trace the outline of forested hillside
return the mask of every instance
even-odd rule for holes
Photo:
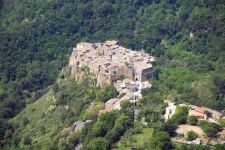
[[[48,86],[54,83],[61,68],[68,64],[68,57],[72,51],[72,47],[77,43],[83,41],[104,41],[108,39],[114,39],[119,41],[121,45],[134,49],[142,49],[156,56],[157,62],[158,78],[162,93],[163,98],[171,98],[213,108],[220,110],[224,110],[225,106],[225,13],[225,0],[197,0],[193,1],[173,0],[81,0],[0,0],[0,121],[0,139],[4,139],[5,130],[11,128],[7,120],[17,115],[27,104],[32,103],[38,99],[48,91]]]

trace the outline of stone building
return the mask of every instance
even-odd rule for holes
[[[117,45],[117,41],[107,41],[104,43],[92,43],[82,42],[77,44],[76,48],[73,49],[73,52],[70,58],[69,66],[70,68],[71,74],[76,74],[73,72],[78,72],[77,70],[89,71],[91,73],[97,78],[97,82],[99,86],[103,86],[125,78],[127,78],[131,80],[143,82],[148,80],[152,78],[154,70],[153,68],[155,61],[154,57],[149,54],[145,53],[143,51],[133,51],[124,47]]]

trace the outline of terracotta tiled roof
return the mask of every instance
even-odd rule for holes
[[[111,68],[120,67],[116,64],[112,64],[107,67]]]
[[[195,107],[195,111],[201,113],[205,113],[205,112],[204,108],[197,107],[196,109]]]

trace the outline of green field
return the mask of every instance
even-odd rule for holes
[[[139,147],[143,145],[151,138],[153,131],[153,129],[151,128],[143,128],[142,133],[133,135],[132,136],[130,139],[132,140],[131,144],[132,148],[133,146],[135,147]],[[123,141],[121,140],[117,143],[115,150],[129,150],[130,146],[125,144],[126,143],[121,142]],[[120,138],[122,139],[124,137]]]

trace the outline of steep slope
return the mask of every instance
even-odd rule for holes
[[[35,102],[31,104],[28,104],[24,110],[14,118],[9,121],[13,125],[14,129],[13,137],[11,142],[14,143],[9,147],[15,146],[16,150],[18,148],[25,149],[29,148],[38,149],[50,149],[56,147],[58,143],[61,138],[65,138],[69,132],[69,127],[73,125],[73,123],[79,120],[92,119],[96,118],[98,111],[102,109],[104,105],[97,97],[96,99],[96,93],[101,91],[100,89],[92,87],[85,88],[83,84],[78,86],[74,81],[68,79],[66,82],[66,80],[58,81],[62,84],[57,84],[53,87],[49,87],[50,89],[48,92]]]

